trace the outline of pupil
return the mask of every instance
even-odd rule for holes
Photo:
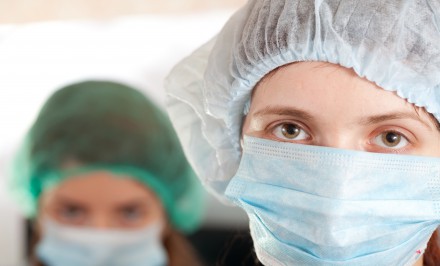
[[[385,143],[389,145],[390,146],[396,146],[400,141],[400,135],[390,132],[385,135]]]
[[[70,218],[75,218],[81,215],[81,210],[79,208],[75,207],[68,207],[62,210],[61,211],[61,215],[67,218],[72,219]]]
[[[126,216],[134,216],[138,213],[134,210],[128,210],[125,212]]]
[[[294,138],[299,135],[300,131],[300,129],[296,126],[292,124],[287,124],[282,127],[282,132],[285,137],[290,138]]]

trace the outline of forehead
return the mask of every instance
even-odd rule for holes
[[[117,204],[132,200],[143,200],[148,201],[155,200],[155,195],[153,191],[133,178],[128,176],[123,176],[112,174],[111,172],[101,171],[85,173],[70,177],[61,183],[48,193],[52,199],[65,198],[71,200],[77,200],[84,203],[93,203],[94,205],[105,204]]]
[[[398,96],[393,92],[386,91],[369,81],[356,75],[354,71],[334,64],[319,62],[298,62],[281,67],[273,71],[263,78],[256,87],[253,92],[251,107],[263,108],[269,106],[283,106],[287,107],[292,106],[314,112],[321,113],[326,110],[334,110],[347,115],[372,115],[379,113],[401,111],[407,111],[416,112],[414,106]]]

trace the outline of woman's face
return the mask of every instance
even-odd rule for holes
[[[102,229],[132,229],[141,228],[154,223],[160,223],[165,225],[166,221],[165,213],[160,201],[151,190],[129,177],[125,178],[120,176],[116,176],[109,172],[101,171],[86,173],[72,177],[64,181],[58,186],[51,190],[45,192],[40,202],[40,211],[39,219],[44,218],[49,218],[67,226],[81,226],[92,227]]]
[[[250,109],[243,126],[243,134],[246,135],[278,141],[331,147],[372,152],[434,156],[440,156],[440,134],[434,119],[422,109],[418,108],[399,97],[395,93],[386,91],[380,88],[373,83],[357,76],[354,71],[337,65],[319,62],[299,62],[279,68],[263,79],[255,88]]]

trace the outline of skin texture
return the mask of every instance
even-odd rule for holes
[[[386,91],[371,82],[356,75],[354,71],[337,65],[319,62],[300,62],[281,67],[275,70],[265,77],[256,87],[253,92],[250,110],[244,122],[243,129],[244,135],[284,142],[289,142],[371,152],[419,155],[440,157],[440,134],[435,121],[424,109],[418,108],[399,97],[395,93]],[[423,256],[415,265],[423,265]]]
[[[150,189],[131,178],[116,176],[111,173],[102,171],[103,172],[91,172],[72,177],[64,181],[58,186],[44,194],[41,200],[39,221],[44,217],[50,218],[62,224],[70,226],[77,226],[92,227],[102,229],[136,229],[145,227],[156,222],[163,224],[165,228],[166,220],[165,213],[160,201]]]

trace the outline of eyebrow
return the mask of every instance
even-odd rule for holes
[[[56,204],[58,205],[60,204],[67,205],[84,208],[85,209],[87,209],[87,204],[80,201],[75,200],[64,196],[56,196]]]
[[[256,112],[252,115],[258,117],[270,115],[291,116],[292,116],[306,120],[310,120],[308,121],[314,120],[313,116],[307,112],[303,110],[291,107],[274,107],[268,106],[263,109]]]
[[[126,208],[135,207],[141,207],[148,206],[148,203],[144,200],[146,199],[137,199],[133,200],[130,200],[125,202],[119,203],[113,208],[117,210],[122,210]]]
[[[405,119],[409,119],[417,121],[424,125],[427,129],[432,130],[432,127],[426,122],[422,120],[419,116],[419,115],[409,112],[395,112],[395,113],[380,115],[376,115],[368,117],[362,118],[359,120],[360,124],[366,125],[370,125],[390,120]]]
[[[405,119],[409,119],[414,120],[424,125],[428,129],[432,131],[432,127],[427,122],[422,120],[419,116],[420,115],[409,112],[396,112],[392,113],[384,114],[363,117],[359,119],[358,123],[364,125],[371,125],[390,120]],[[297,108],[291,107],[278,107],[268,106],[256,112],[252,116],[259,117],[271,115],[290,116],[305,120],[310,121],[316,120],[313,115],[303,110]]]

